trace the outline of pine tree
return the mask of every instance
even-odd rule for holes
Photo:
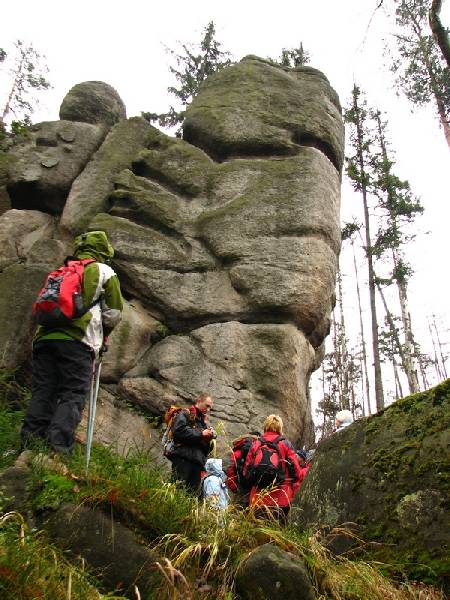
[[[392,154],[388,152],[387,123],[382,120],[380,111],[376,110],[371,115],[376,124],[376,142],[379,148],[379,152],[374,153],[371,160],[373,171],[373,190],[378,198],[379,206],[384,212],[383,224],[379,228],[374,251],[377,257],[382,257],[386,252],[390,254],[393,266],[390,277],[382,282],[389,284],[394,282],[397,288],[399,299],[404,336],[404,341],[401,354],[403,368],[407,378],[410,393],[419,392],[418,367],[415,355],[415,345],[410,315],[408,307],[408,294],[407,290],[408,280],[412,273],[412,269],[405,259],[403,248],[412,239],[404,233],[404,226],[413,222],[416,216],[423,212],[423,208],[417,198],[412,195],[409,183],[398,178],[393,171],[394,164]]]
[[[350,179],[355,190],[361,194],[364,212],[365,248],[368,267],[369,291],[371,314],[372,338],[372,345],[374,364],[375,396],[377,410],[381,410],[384,406],[384,399],[380,356],[375,287],[375,277],[373,261],[373,248],[371,240],[369,209],[369,193],[371,178],[369,174],[372,138],[366,124],[368,114],[365,101],[361,99],[361,90],[355,85],[352,92],[352,102],[350,108],[345,111],[344,119],[350,126],[350,141],[353,154],[347,161],[347,174]]]
[[[167,91],[173,95],[181,106],[181,110],[171,106],[167,113],[158,114],[148,112],[142,113],[143,117],[151,122],[158,122],[161,127],[173,127],[181,124],[185,116],[185,111],[198,91],[201,84],[211,74],[231,64],[230,53],[221,49],[222,44],[216,39],[216,32],[214,22],[210,21],[203,31],[203,37],[199,45],[189,43],[181,44],[181,53],[167,48],[168,53],[172,56],[175,62],[175,66],[169,65],[169,69],[179,84],[179,87],[170,86]],[[181,136],[181,127],[177,130],[177,135]]]
[[[397,86],[414,105],[423,106],[434,100],[440,122],[443,128],[447,143],[450,147],[450,69],[447,63],[442,58],[441,51],[429,29],[428,0],[395,0],[395,19],[399,31],[394,35],[396,42],[398,55],[391,64],[391,69],[396,75]]]
[[[268,59],[277,64],[281,66],[293,68],[303,66],[310,62],[310,54],[304,48],[301,42],[298,48],[293,48],[287,49],[283,48],[279,59]]]

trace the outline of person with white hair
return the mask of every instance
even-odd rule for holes
[[[348,426],[353,422],[353,416],[350,410],[341,410],[336,414],[335,419],[335,425],[336,427],[335,432],[339,432]]]

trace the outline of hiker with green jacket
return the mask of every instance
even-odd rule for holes
[[[80,422],[85,400],[91,383],[94,361],[99,355],[107,337],[121,319],[123,303],[118,277],[108,263],[115,253],[104,231],[93,231],[78,236],[74,243],[74,256],[65,260],[66,267],[72,264],[78,268],[82,260],[80,300],[85,312],[79,318],[71,319],[64,318],[56,324],[49,319],[38,326],[33,342],[33,361],[32,394],[21,431],[22,445],[26,446],[31,439],[43,439],[57,452],[68,453],[73,449],[75,431]],[[35,306],[39,303],[39,296]]]

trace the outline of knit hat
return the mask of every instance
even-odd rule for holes
[[[303,450],[297,450],[297,454],[302,458],[305,460],[307,459],[307,453],[306,451],[302,449]]]

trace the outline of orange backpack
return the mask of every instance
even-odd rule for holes
[[[169,459],[175,447],[175,443],[173,439],[173,424],[175,417],[179,412],[184,411],[187,413],[189,413],[188,409],[176,406],[177,405],[171,405],[167,410],[164,416],[164,420],[166,427],[161,441],[163,448],[163,455]]]

